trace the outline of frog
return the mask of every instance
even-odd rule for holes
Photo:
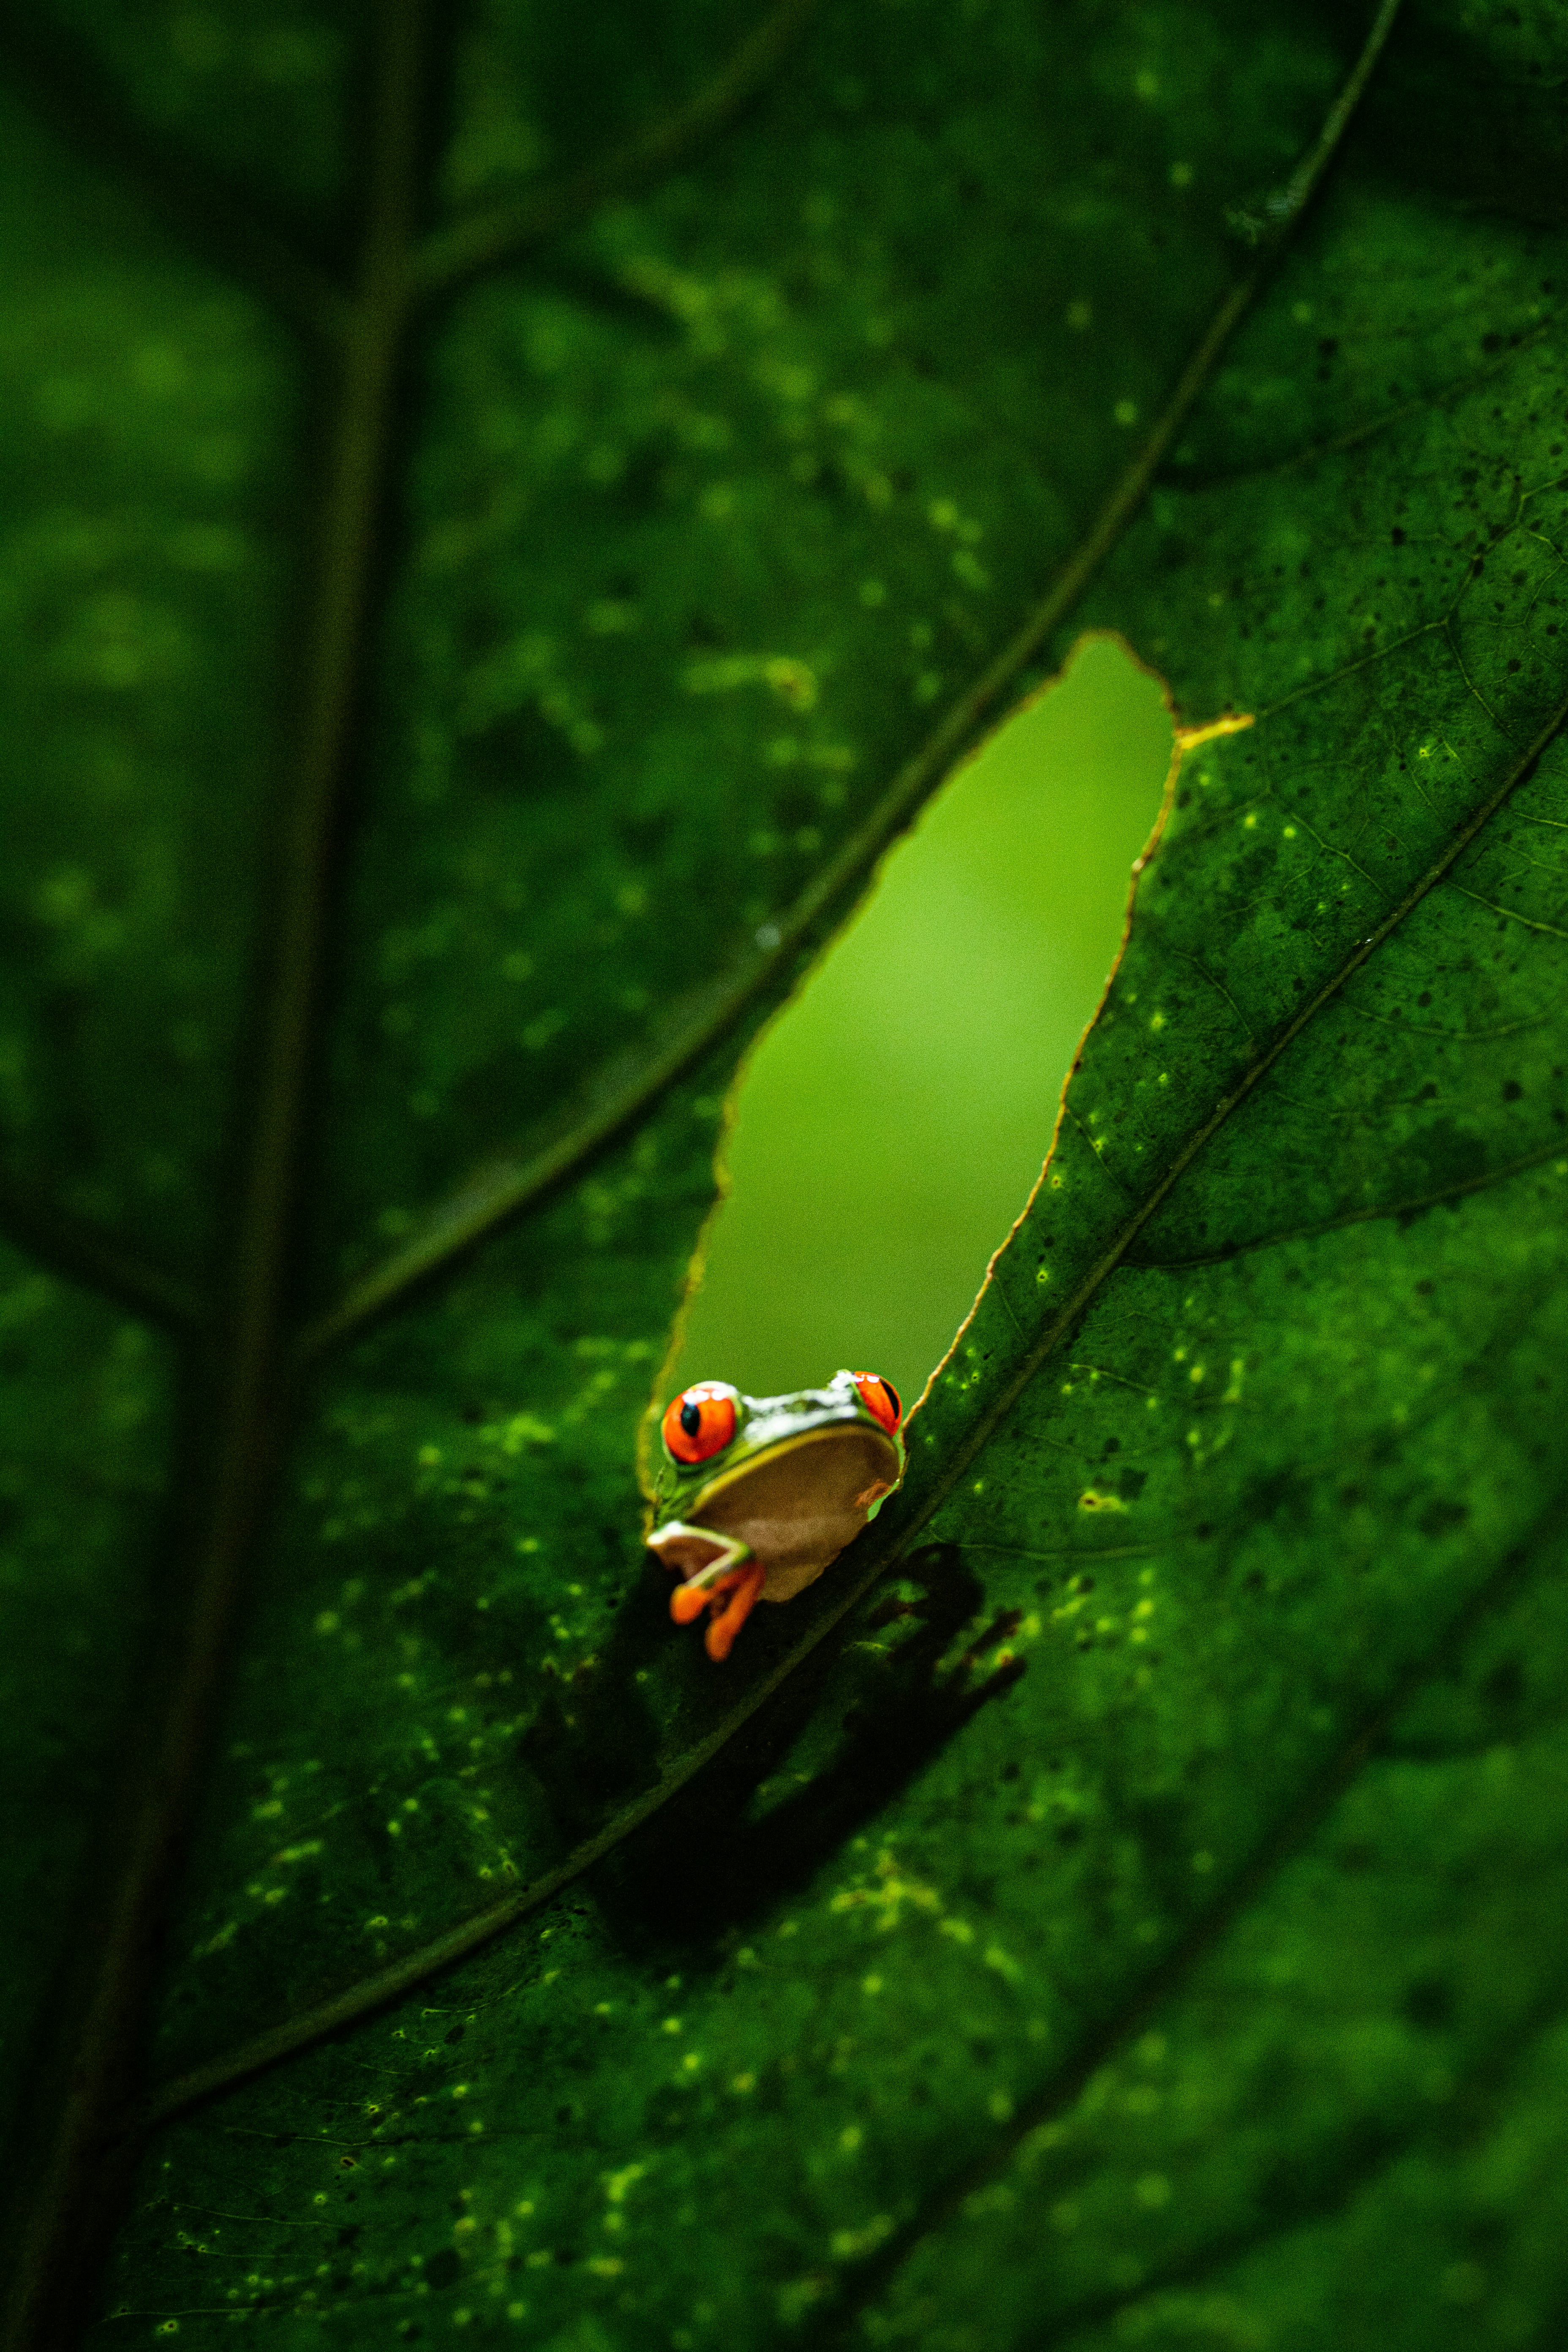
[[[680,1580],[670,1597],[670,1617],[683,1627],[710,1610],[704,1647],[714,1663],[725,1661],[756,1602],[785,1603],[818,1579],[903,1480],[902,1405],[893,1385],[879,1375],[840,1369],[826,1385],[767,1397],[747,1396],[728,1382],[700,1380],[671,1399],[660,1419],[661,1455],[655,1471],[648,1547]]]

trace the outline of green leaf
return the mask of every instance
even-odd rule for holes
[[[1171,0],[1141,10],[663,0],[637,11],[148,8],[3,18],[5,425],[4,1181],[7,1739],[18,1755],[9,2069],[12,2344],[271,2335],[375,2347],[458,2327],[562,2348],[811,2342],[1433,2347],[1555,2343],[1564,2319],[1563,1517],[1565,873],[1562,37],[1553,13],[1413,5],[1404,19]],[[822,1583],[710,1667],[640,1550],[635,1447],[711,1189],[713,1146],[734,1066],[945,772],[1091,625],[1115,628],[1169,679],[1184,753],[1110,994],[1070,1080],[1043,1180],[910,1424],[908,1485]]]

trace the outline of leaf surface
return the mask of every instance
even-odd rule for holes
[[[44,2190],[16,2261],[17,2343],[57,2339],[119,2186],[122,2221],[94,2341],[256,2325],[366,2346],[462,2326],[538,2344],[1401,2345],[1550,2344],[1563,2313],[1562,1465],[1564,866],[1561,132],[1542,87],[1560,70],[1552,18],[1411,10],[1311,210],[1289,193],[1368,34],[1338,11],[883,6],[668,5],[631,17],[500,5],[422,31],[416,11],[138,20],[83,5],[6,45],[19,98],[0,198],[14,216],[8,583],[7,1191],[18,1250],[6,1271],[6,1376],[30,1384],[14,1482],[18,1739],[37,1748],[15,1877],[37,2007],[13,2038],[19,2165]],[[1169,679],[1186,748],[1112,985],[1067,1090],[1046,1174],[910,1428],[910,1482],[830,1576],[711,1669],[639,1552],[635,1444],[711,1185],[713,1142],[735,1061],[953,758],[1089,624],[1116,628]],[[85,1999],[88,2107],[61,2101],[58,2066]]]

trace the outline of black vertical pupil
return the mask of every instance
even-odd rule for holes
[[[880,1383],[891,1406],[895,1420],[901,1419],[901,1403],[897,1391],[886,1378],[881,1378]]]
[[[696,1402],[689,1402],[683,1405],[679,1416],[680,1426],[689,1437],[695,1437],[700,1432],[701,1424],[701,1408]]]

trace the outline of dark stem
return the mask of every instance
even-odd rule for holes
[[[1087,532],[1039,604],[891,783],[862,824],[776,923],[777,941],[697,994],[641,1063],[617,1084],[612,1082],[577,1124],[542,1150],[479,1171],[397,1250],[351,1285],[342,1298],[300,1334],[301,1360],[314,1360],[398,1307],[410,1295],[455,1267],[472,1250],[574,1179],[646,1116],[769,995],[782,990],[798,957],[848,910],[891,843],[906,830],[1037,655],[1070,614],[1131,522],[1228,342],[1277,262],[1282,242],[1320,184],[1351,118],[1347,92],[1360,94],[1391,28],[1399,0],[1384,0],[1368,40],[1319,138],[1291,181],[1292,210],[1276,236],[1221,299],[1139,453],[1117,479]]]
[[[0,1231],[60,1277],[114,1297],[138,1314],[175,1330],[193,1331],[208,1320],[208,1306],[195,1286],[141,1255],[117,1234],[63,1210],[0,1172]]]
[[[294,781],[281,822],[268,970],[258,1023],[258,1080],[244,1160],[219,1348],[213,1352],[203,1449],[213,1465],[177,1588],[184,1597],[179,1645],[145,1780],[132,1801],[118,1868],[94,1923],[97,1947],[54,2129],[10,2265],[5,2343],[10,2352],[55,2352],[87,2310],[124,2182],[121,2168],[104,2162],[113,2124],[133,2089],[155,1982],[158,1941],[203,1780],[245,1596],[288,1436],[289,1381],[285,1320],[301,1202],[304,1133],[330,923],[331,867],[363,689],[376,562],[393,452],[394,395],[408,320],[407,280],[421,110],[421,11],[416,0],[396,0],[381,10],[369,198],[360,283],[342,351],[318,508],[321,520]]]

